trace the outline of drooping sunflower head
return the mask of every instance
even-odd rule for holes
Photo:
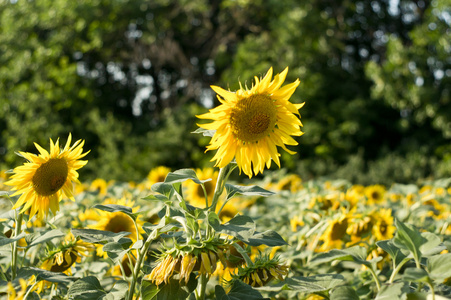
[[[281,147],[290,154],[296,153],[287,149],[285,145],[298,145],[292,136],[299,136],[303,134],[300,129],[302,125],[298,111],[304,104],[292,104],[289,99],[299,84],[298,80],[281,88],[287,74],[288,68],[279,74],[277,74],[271,82],[273,72],[271,67],[263,79],[255,78],[255,82],[251,89],[246,89],[242,87],[234,93],[215,86],[211,87],[218,95],[218,99],[222,104],[207,113],[196,117],[203,119],[212,119],[211,123],[197,125],[202,128],[215,131],[207,150],[218,150],[212,160],[216,161],[215,166],[224,167],[235,158],[237,164],[240,170],[250,177],[263,171],[265,166],[269,168],[273,159],[280,168],[279,153],[277,147]]]
[[[289,267],[280,263],[279,257],[270,258],[269,255],[259,255],[255,260],[253,265],[249,266],[239,267],[236,272],[232,276],[232,280],[228,283],[233,283],[234,280],[240,280],[254,287],[259,287],[264,286],[272,280],[275,279],[282,281],[289,271]]]
[[[70,147],[72,138],[70,133],[67,142],[64,148],[60,150],[59,141],[58,139],[55,144],[50,138],[50,153],[35,143],[36,147],[40,153],[39,155],[26,152],[19,152],[21,156],[28,160],[24,165],[14,168],[14,174],[6,184],[14,187],[11,189],[17,191],[11,196],[21,195],[13,207],[13,209],[22,207],[21,212],[29,210],[30,218],[37,214],[39,219],[46,218],[50,209],[54,215],[59,209],[59,203],[64,195],[74,201],[73,192],[73,182],[78,182],[78,174],[77,170],[84,166],[88,161],[79,160],[89,153],[89,151],[82,154],[83,150],[84,141],[78,140]]]

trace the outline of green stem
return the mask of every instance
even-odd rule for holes
[[[201,276],[200,287],[200,291],[197,300],[204,300],[205,298],[207,284],[209,280],[209,276],[208,278],[207,274],[202,274]]]
[[[373,269],[372,267],[370,268],[368,268],[373,277],[377,287],[377,290],[380,291],[381,287],[379,279],[377,275]]]
[[[388,282],[389,284],[393,283],[395,277],[398,273],[404,264],[410,260],[410,258],[406,258],[397,266],[396,267],[393,271]]]
[[[428,284],[431,290],[432,295],[432,299],[430,300],[435,300],[435,291],[432,283],[428,280]]]
[[[132,300],[134,295],[135,288],[142,266],[143,262],[143,258],[144,258],[150,246],[152,241],[158,236],[158,231],[155,236],[152,234],[149,235],[143,246],[139,252],[138,253],[135,267],[133,271],[133,275],[129,291],[127,298],[127,300]]]
[[[11,281],[15,279],[16,278],[17,270],[17,251],[19,240],[18,240],[13,243],[12,250],[11,272]],[[23,213],[19,212],[19,213],[16,218],[16,224],[14,237],[16,237],[21,233],[21,229],[23,218]]]
[[[227,183],[228,178],[232,172],[237,166],[236,164],[229,164],[223,168],[220,169],[213,197],[212,204],[209,208],[209,211],[214,211],[216,210],[216,206],[220,196],[223,192],[225,187],[226,181]]]

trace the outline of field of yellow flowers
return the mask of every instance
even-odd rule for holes
[[[448,252],[451,247],[450,203],[451,180],[439,180],[426,185],[360,186],[341,181],[303,181],[298,176],[281,171],[268,173],[256,183],[267,191],[262,197],[261,190],[243,190],[227,203],[218,215],[225,235],[238,237],[252,262],[250,267],[236,249],[224,244],[223,258],[218,257],[220,252],[208,255],[210,278],[206,293],[212,299],[240,299],[249,294],[255,299],[270,297],[278,299],[408,299],[426,299],[427,294],[450,296],[451,256]],[[1,238],[2,272],[1,293],[8,293],[10,299],[41,299],[100,299],[120,299],[125,297],[141,243],[161,222],[166,209],[164,202],[149,196],[151,188],[156,183],[163,182],[171,170],[159,166],[150,172],[148,178],[138,183],[107,182],[101,178],[76,185],[75,202],[64,200],[57,215],[45,221],[33,219],[22,225],[24,232],[15,238],[15,216],[5,192],[2,199],[2,234]],[[195,265],[189,275],[181,266],[165,267],[156,277],[159,284],[153,285],[150,276],[158,265],[163,245],[169,249],[179,233],[166,228],[159,238],[152,241],[143,266],[145,274],[140,293],[141,299],[152,299],[156,295],[161,299],[185,299],[193,292],[194,282],[199,280]],[[202,186],[189,178],[181,184],[189,204],[198,207],[205,206],[205,191],[211,199],[219,174],[212,168],[194,170],[199,181],[211,179]],[[18,241],[18,272],[15,279],[11,279],[11,244]],[[2,173],[1,190],[9,190],[4,184],[7,174]],[[219,297],[222,291],[228,298]],[[171,224],[180,229],[180,224]]]
[[[304,181],[297,175],[288,173],[280,166],[279,149],[292,153],[287,147],[298,144],[291,136],[302,136],[299,110],[304,104],[293,104],[288,101],[298,85],[298,80],[282,87],[288,68],[273,78],[271,68],[263,79],[256,78],[252,87],[232,92],[213,86],[221,105],[198,117],[213,122],[200,124],[196,132],[212,138],[206,150],[216,151],[213,159],[215,166],[210,168],[172,170],[163,166],[152,169],[141,182],[108,182],[101,178],[88,182],[79,179],[78,170],[88,163],[89,151],[84,150],[84,140],[73,141],[70,133],[64,145],[50,139],[49,150],[35,143],[38,153],[18,152],[25,160],[24,164],[0,175],[0,216],[1,220],[0,249],[0,294],[10,299],[167,299],[226,300],[247,299],[352,299],[448,299],[451,295],[451,178],[432,181],[421,185],[362,186],[339,180],[319,180]],[[269,171],[273,162],[280,167],[278,171]]]

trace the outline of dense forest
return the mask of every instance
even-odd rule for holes
[[[239,83],[251,85],[253,76],[263,76],[271,65],[276,73],[289,66],[287,83],[299,78],[301,83],[291,99],[294,103],[306,103],[301,111],[304,135],[297,139],[300,145],[289,148],[297,152],[295,156],[282,155],[283,166],[305,179],[321,176],[346,179],[356,183],[418,182],[424,179],[451,176],[451,0],[298,1],[294,0],[151,0],[93,0],[77,1],[55,0],[9,0],[0,3],[0,169],[11,169],[24,161],[14,153],[20,151],[37,152],[32,142],[48,147],[49,138],[65,142],[69,133],[76,139],[85,139],[89,163],[83,170],[83,176],[120,180],[142,180],[153,167],[162,165],[174,168],[212,166],[212,153],[203,151],[210,138],[191,133],[197,129],[197,117],[219,103],[209,85],[213,84],[235,91]]]

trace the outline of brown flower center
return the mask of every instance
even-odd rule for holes
[[[240,100],[232,110],[230,116],[230,122],[234,136],[238,139],[246,143],[256,142],[260,140],[271,133],[276,124],[277,118],[277,109],[273,101],[269,96],[258,94]]]
[[[33,186],[36,193],[42,196],[49,196],[55,193],[62,188],[66,181],[68,176],[68,166],[66,160],[61,158],[50,158],[49,161],[41,165],[36,171],[32,179]]]

